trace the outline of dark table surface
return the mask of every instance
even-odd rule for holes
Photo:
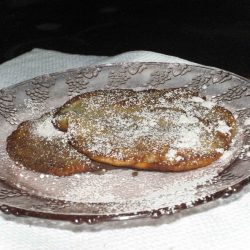
[[[228,70],[250,78],[250,0],[236,1],[228,1],[172,0],[118,1],[106,0],[78,1],[72,0],[68,1],[50,0],[0,0],[0,63],[6,61],[34,48],[40,48],[56,50],[70,53],[104,55],[112,55],[131,50],[148,50],[180,57],[203,64],[210,65]]]

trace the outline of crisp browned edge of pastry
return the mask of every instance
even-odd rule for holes
[[[158,156],[159,160],[152,163],[149,163],[141,160],[141,157],[135,157],[127,159],[119,160],[114,157],[109,157],[101,154],[97,155],[84,151],[84,154],[94,161],[99,162],[113,166],[121,168],[131,168],[145,170],[155,170],[165,172],[170,171],[174,172],[178,172],[190,170],[199,168],[207,166],[220,158],[222,154],[218,152],[214,151],[209,154],[196,154],[188,155],[183,152],[178,152],[177,155],[182,157],[182,160],[179,161],[161,160],[164,157]],[[78,152],[83,153],[82,149],[75,147]]]
[[[192,157],[190,159],[186,159],[173,163],[169,161],[163,162],[145,163],[147,162],[137,162],[136,158],[130,161],[129,161],[125,166],[124,161],[114,160],[112,158],[106,157],[97,156],[92,158],[90,154],[89,157],[96,161],[122,168],[130,168],[144,170],[152,170],[164,172],[170,171],[171,172],[179,172],[191,170],[207,166],[219,159],[222,154],[214,152],[214,153],[207,155]]]

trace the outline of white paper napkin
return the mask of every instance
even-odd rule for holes
[[[212,208],[204,210],[198,213],[186,213],[175,216],[176,220],[163,224],[155,226],[145,226],[128,228],[104,230],[92,232],[88,231],[74,232],[67,230],[29,225],[18,222],[10,217],[0,214],[0,249],[23,249],[27,250],[32,249],[40,250],[55,249],[87,249],[91,250],[104,249],[140,249],[144,250],[159,249],[170,249],[174,250],[185,249],[240,249],[244,250],[249,248],[250,242],[250,187],[248,186],[239,194],[234,196],[235,199],[227,202],[221,200],[214,202]],[[152,52],[144,51],[134,51],[125,53],[112,57],[72,55],[57,52],[38,49],[33,50],[1,65],[0,66],[0,88],[43,74],[59,71],[71,68],[96,64],[127,61],[140,61],[181,62],[195,64],[179,58]]]

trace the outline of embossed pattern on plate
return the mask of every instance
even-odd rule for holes
[[[95,66],[86,68],[79,68],[37,77],[7,88],[0,90],[0,121],[1,125],[0,142],[0,155],[1,159],[0,168],[0,210],[7,213],[70,221],[77,223],[84,222],[90,223],[111,220],[119,220],[150,217],[158,217],[164,214],[171,214],[236,192],[249,182],[250,176],[250,84],[248,80],[229,72],[220,69],[182,64],[156,63],[121,63]],[[243,143],[237,150],[237,157],[233,159],[229,158],[222,163],[193,171],[181,173],[163,173],[143,171],[136,172],[128,169],[120,170],[110,170],[101,175],[91,173],[62,178],[43,175],[22,168],[9,159],[5,149],[7,136],[15,129],[20,122],[40,116],[44,112],[59,106],[71,97],[78,94],[99,89],[129,88],[139,90],[151,88],[161,88],[185,87],[199,92],[220,105],[228,107],[237,117],[239,126],[243,131]]]

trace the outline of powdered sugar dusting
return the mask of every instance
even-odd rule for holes
[[[178,122],[181,124],[190,124],[197,123],[199,121],[198,118],[191,116],[189,116],[181,114]]]
[[[246,126],[250,125],[250,118],[247,118],[244,123],[245,127]]]
[[[20,188],[34,194],[50,198],[74,202],[89,203],[93,204],[91,209],[94,209],[96,203],[96,208],[99,212],[103,204],[111,204],[102,212],[109,213],[134,212],[139,211],[157,209],[161,207],[168,207],[174,209],[175,205],[184,203],[190,207],[195,200],[204,198],[207,194],[205,193],[198,193],[197,187],[211,183],[221,170],[230,163],[237,147],[232,145],[232,148],[224,153],[220,160],[205,168],[179,173],[169,173],[140,171],[136,177],[132,177],[133,170],[127,169],[116,169],[110,170],[101,174],[91,173],[86,173],[63,177],[59,177],[33,172],[23,168],[15,167],[15,172],[12,173],[12,181]],[[174,117],[181,123],[183,134],[178,134],[178,139],[175,143],[182,143],[183,148],[191,144],[197,145],[198,138],[195,138],[191,130],[187,130],[199,122],[187,108],[187,113],[179,112],[174,112]],[[34,133],[47,139],[58,137],[65,137],[65,133],[56,130],[51,123],[51,116],[39,124],[34,127]],[[144,111],[141,115],[144,119],[141,120],[141,130],[136,133],[145,133],[158,126],[156,117],[159,117],[159,112],[151,116]],[[172,144],[166,154],[169,159],[175,161],[181,161],[182,157],[177,152],[176,145]],[[121,117],[116,117],[112,122],[124,125],[125,127],[128,123],[131,127],[134,123],[125,122]],[[168,115],[160,116],[160,121],[164,124],[170,122],[169,116],[171,112],[164,113]],[[106,152],[112,151],[112,145],[106,142]],[[191,142],[184,139],[186,133],[191,133],[186,137],[195,141]],[[224,149],[216,149],[221,152]],[[234,140],[238,143],[241,140]],[[161,101],[161,106],[165,103]],[[8,172],[12,172],[12,167]]]
[[[90,173],[77,174],[65,177],[58,177],[29,171],[22,168],[15,168],[15,178],[13,178],[18,187],[31,193],[50,198],[75,202],[98,204],[96,208],[100,210],[101,204],[113,204],[105,208],[105,213],[126,212],[132,212],[156,209],[167,206],[174,209],[175,204],[185,203],[191,206],[194,201],[198,199],[202,199],[206,194],[197,194],[197,186],[204,185],[211,183],[221,170],[230,163],[235,153],[235,149],[233,145],[231,149],[226,151],[222,148],[215,149],[219,152],[223,153],[223,157],[208,167],[190,171],[178,173],[170,173],[140,171],[136,177],[131,176],[133,170],[127,169],[115,169],[104,172],[102,174]],[[169,138],[166,134],[165,128],[171,128],[169,131],[173,139],[168,149],[165,154],[166,158],[174,162],[178,162],[183,160],[182,156],[178,154],[178,148],[195,148],[198,150],[203,150],[207,149],[202,145],[202,133],[210,133],[214,130],[200,122],[201,115],[209,115],[209,109],[200,106],[200,102],[189,102],[186,98],[167,100],[164,96],[150,106],[155,108],[149,110],[144,107],[141,109],[133,109],[132,117],[122,112],[116,113],[108,111],[103,117],[93,120],[98,128],[98,137],[95,137],[95,143],[91,144],[92,150],[102,151],[107,154],[113,154],[113,145],[107,136],[102,133],[106,131],[106,125],[112,126],[120,132],[119,136],[120,145],[125,146],[142,136],[146,141],[149,134],[160,143]],[[68,135],[55,129],[51,121],[51,116],[34,126],[34,134],[49,140],[56,138],[64,138],[66,144]],[[138,102],[137,98],[126,103],[127,107],[135,107],[132,102]],[[94,100],[91,100],[91,113],[96,107]],[[77,124],[73,124],[69,129],[70,133],[74,132]],[[225,126],[224,123],[217,122],[215,127],[218,128]],[[139,102],[145,101],[145,95],[141,93]],[[85,132],[92,127],[82,128],[81,133]],[[173,98],[172,94],[167,93],[168,98]],[[99,102],[98,109],[102,108]]]
[[[218,121],[218,127],[217,125],[216,131],[218,131],[224,134],[230,134],[231,127],[228,126],[225,121],[221,120]]]
[[[203,103],[205,100],[200,97],[194,96],[191,98],[190,99],[191,101],[199,103]]]
[[[177,154],[177,150],[171,149],[170,149],[166,155],[166,157],[170,159],[171,160],[175,159]]]
[[[132,177],[133,171],[128,169],[106,171],[100,175],[92,173],[75,175],[61,178],[50,175],[44,175],[40,178],[40,173],[29,171],[9,159],[5,147],[5,139],[14,128],[1,116],[2,130],[1,136],[0,157],[2,161],[0,178],[5,180],[9,183],[29,192],[36,196],[12,197],[11,191],[9,198],[2,200],[3,204],[8,201],[10,206],[17,206],[29,210],[47,212],[53,214],[66,214],[70,216],[74,214],[84,215],[89,214],[101,215],[114,214],[118,215],[123,212],[134,212],[169,207],[174,210],[176,205],[183,205],[192,206],[192,202],[205,198],[219,191],[225,192],[236,183],[249,177],[249,153],[248,149],[240,154],[239,160],[227,170],[230,175],[215,179],[219,172],[227,166],[238,154],[236,148],[241,148],[241,139],[222,156],[219,163],[208,167],[183,173],[166,173],[139,171],[137,176]],[[219,79],[224,74],[216,70],[202,67],[195,67],[188,65],[191,72],[180,74],[176,76],[170,72],[170,78],[165,82],[154,87],[163,88],[186,85],[199,89],[202,93],[217,97],[223,97],[222,101],[223,105],[229,105],[230,110],[236,110],[240,107],[249,108],[248,99],[244,94],[226,96],[222,94],[237,86],[241,87],[243,80],[234,75],[230,75],[224,79]],[[129,74],[131,63],[116,65],[100,67],[101,70],[97,76],[90,79],[90,83],[84,91],[107,88],[107,78],[112,80],[112,88],[116,86],[123,88],[130,87],[139,90],[152,87],[152,72],[162,72],[175,65],[153,64],[148,64],[145,70],[135,75]],[[78,69],[70,73],[60,74],[53,87],[47,89],[45,94],[49,92],[48,99],[41,100],[47,109],[42,111],[39,106],[36,113],[36,118],[51,108],[58,107],[68,99],[68,84],[65,84],[67,76],[78,76]],[[79,210],[78,203],[73,203],[68,207],[59,209],[53,202],[49,208],[46,204],[47,199],[37,199],[36,195],[75,202],[79,202],[84,205]],[[34,84],[24,84],[13,88],[16,98],[14,103],[22,103],[23,98],[27,96],[25,92],[29,89],[38,87],[36,79]],[[33,118],[29,110],[21,105],[16,112],[20,121]],[[125,75],[130,77],[126,82],[120,81]],[[198,185],[206,185],[206,183],[214,183],[201,189]],[[248,138],[246,132],[243,137],[244,141]],[[195,103],[204,108],[201,102]],[[248,117],[244,114],[243,122]],[[250,121],[248,119],[245,125],[249,125]],[[159,74],[156,79],[162,80]],[[113,146],[109,145],[109,153]],[[9,110],[3,110],[6,115]],[[243,119],[239,117],[240,125]],[[190,118],[191,111],[186,117]],[[74,77],[73,81],[80,80]],[[215,149],[222,152],[221,148]],[[233,97],[237,98],[230,101]],[[228,155],[227,159],[223,158]],[[176,159],[179,157],[177,153]]]
[[[175,141],[174,139],[173,146],[180,149],[185,148],[193,148],[191,149],[201,148],[202,146],[202,144],[200,138],[201,131],[199,127],[196,127],[191,130],[189,129],[181,129],[179,132],[178,136]]]
[[[217,104],[215,103],[210,101],[206,101],[206,100],[200,97],[195,96],[191,98],[190,97],[190,101],[198,103],[200,103],[202,107],[209,108],[207,109],[211,109]]]
[[[222,148],[217,148],[216,151],[222,154],[223,154],[225,150]]]
[[[63,132],[56,129],[55,128],[52,123],[51,121],[51,117],[47,119],[46,119],[42,122],[37,124],[37,125],[34,129],[34,133],[39,136],[47,139],[51,139],[55,137],[61,137],[65,134]]]
[[[12,174],[12,179],[21,189],[26,190],[31,193],[40,195],[44,197],[74,202],[78,202],[86,204],[91,203],[94,214],[95,208],[101,213],[102,204],[111,204],[105,207],[104,213],[110,213],[133,212],[157,209],[164,207],[168,207],[173,210],[175,205],[184,203],[189,206],[194,202],[207,196],[206,192],[199,193],[198,186],[208,185],[214,182],[219,173],[234,159],[237,149],[241,140],[237,137],[230,149],[226,151],[220,159],[208,167],[195,170],[178,173],[170,173],[140,171],[136,177],[131,176],[132,170],[128,169],[115,169],[107,171],[102,174],[88,173],[80,174],[64,177],[59,177],[32,172],[25,169],[15,167],[15,175]],[[176,153],[174,149],[169,151],[170,156],[175,157]]]
[[[214,102],[209,101],[205,101],[200,105],[206,108],[211,109],[216,105]]]
[[[87,99],[83,99],[81,103],[81,110],[71,110],[68,130],[69,138],[77,148],[92,155],[102,155],[121,160],[130,158],[135,155],[145,159],[149,154],[154,155],[161,154],[166,156],[166,160],[168,160],[168,150],[174,149],[178,151],[187,150],[193,154],[206,154],[212,150],[218,139],[215,131],[219,131],[228,136],[232,128],[223,120],[217,117],[215,107],[216,103],[207,101],[191,92],[181,89],[177,90],[148,92],[142,91],[125,96],[121,95],[117,97],[117,93],[108,92],[99,94]],[[208,123],[203,121],[206,119],[211,121]],[[61,116],[56,118],[60,122]],[[61,118],[65,119],[64,114]],[[182,160],[179,156],[178,161]]]

